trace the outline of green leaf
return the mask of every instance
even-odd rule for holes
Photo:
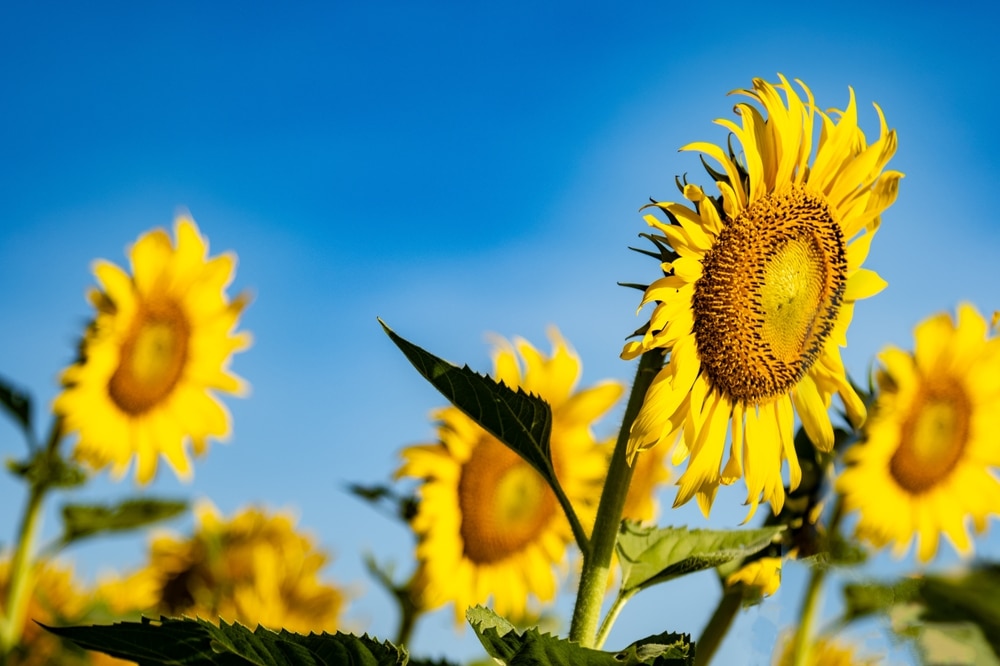
[[[202,619],[173,619],[162,617],[159,622],[144,618],[141,623],[127,622],[102,626],[44,627],[50,631],[72,641],[85,649],[99,651],[118,658],[135,661],[141,666],[162,666],[183,664],[187,666],[337,666],[341,665],[366,666],[404,666],[409,663],[407,650],[369,637],[346,634],[312,634],[305,636],[284,631],[275,632],[260,626],[253,631],[241,625],[222,622],[217,626]]]
[[[4,380],[0,378],[0,402],[21,427],[28,437],[29,441],[33,441],[33,433],[31,425],[31,399],[29,394],[18,390]]]
[[[893,584],[883,584],[874,582],[852,583],[844,586],[843,593],[845,604],[844,619],[848,622],[878,613],[887,613],[895,606],[909,605],[919,599],[921,583],[920,579],[906,579]]]
[[[63,543],[68,543],[104,532],[127,531],[142,527],[174,517],[187,510],[189,504],[183,500],[177,500],[146,498],[134,498],[122,501],[114,505],[93,505],[67,504],[62,507],[63,527],[64,532],[62,538]]]
[[[86,472],[76,464],[62,458],[57,452],[40,448],[27,461],[7,461],[7,467],[12,473],[25,479],[34,486],[41,487],[74,487],[84,484],[87,478]]]
[[[892,620],[893,631],[901,635],[915,639],[918,648],[930,658],[937,659],[952,652],[954,661],[930,661],[926,663],[1000,663],[1000,563],[985,563],[955,574],[926,575],[889,584],[871,582],[847,585],[844,589],[846,607],[845,620],[850,621],[877,613],[887,614]],[[990,662],[980,655],[980,642],[991,651]]]
[[[488,654],[501,664],[508,666],[633,666],[644,665],[667,666],[693,666],[695,650],[689,636],[682,634],[661,634],[638,641],[621,652],[614,653],[585,648],[576,643],[547,634],[540,634],[536,628],[518,632],[510,622],[484,607],[476,607],[468,610],[466,616]]]
[[[979,626],[970,622],[934,622],[902,625],[899,632],[912,638],[921,657],[920,662],[927,666],[1000,666],[1000,660],[991,648],[988,640]],[[895,628],[899,613],[895,612],[890,614]]]
[[[784,529],[781,525],[756,529],[719,531],[669,527],[665,528],[645,527],[632,521],[623,521],[617,545],[622,575],[621,593],[627,596],[646,588],[692,572],[716,567],[739,558],[743,558],[763,550]]]
[[[386,333],[418,371],[454,405],[488,432],[515,452],[537,471],[552,489],[571,526],[576,542],[584,553],[588,548],[588,537],[556,476],[550,453],[550,438],[552,423],[551,407],[540,397],[526,393],[520,388],[514,390],[486,375],[480,375],[466,366],[459,368],[435,356],[400,337],[383,322],[379,321]]]
[[[649,664],[656,664],[664,666],[692,666],[695,662],[695,646],[689,634],[673,633],[664,633],[648,637],[634,643],[615,656],[617,662],[628,665]]]
[[[514,390],[486,375],[478,374],[467,366],[460,368],[441,359],[400,337],[383,322],[379,321],[386,333],[418,371],[453,404],[491,434],[515,451],[551,483],[556,483],[549,446],[552,418],[550,405],[537,396],[528,394],[521,389]]]

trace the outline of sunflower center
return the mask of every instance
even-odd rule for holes
[[[958,382],[946,378],[924,385],[914,402],[901,428],[900,444],[890,461],[890,472],[900,486],[913,494],[919,494],[932,488],[950,473],[960,459],[968,441],[972,408],[966,393]]]
[[[133,416],[141,414],[158,404],[171,392],[182,375],[187,359],[190,334],[190,326],[181,308],[172,299],[141,303],[132,326],[121,347],[119,364],[109,382],[108,388],[110,397],[121,410]]]
[[[703,260],[703,274],[695,284],[693,302],[694,332],[703,370],[711,384],[733,401],[757,402],[787,392],[796,385],[815,362],[836,322],[846,284],[847,263],[844,236],[824,198],[794,188],[786,193],[767,195],[728,222]]]
[[[476,564],[486,564],[502,560],[520,551],[537,539],[555,513],[556,503],[554,495],[540,475],[515,453],[492,437],[485,434],[474,448],[468,461],[463,465],[458,487],[461,522],[460,532],[465,555]]]

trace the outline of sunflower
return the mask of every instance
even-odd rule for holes
[[[959,305],[957,323],[946,313],[940,313],[919,324],[914,331],[916,349],[912,355],[892,346],[885,348],[878,357],[882,367],[876,374],[878,393],[871,420],[865,427],[865,442],[852,447],[844,454],[848,465],[837,480],[836,488],[843,496],[845,510],[858,510],[857,535],[878,547],[893,543],[896,556],[902,556],[916,535],[918,539],[917,557],[924,563],[936,554],[940,535],[944,533],[962,555],[970,554],[972,547],[966,525],[970,520],[978,533],[986,529],[989,516],[1000,514],[1000,485],[995,468],[1000,467],[1000,448],[996,434],[1000,431],[1000,338],[989,335],[987,322],[971,304]]]
[[[436,411],[439,443],[413,446],[402,450],[403,463],[395,475],[421,479],[418,510],[411,524],[418,538],[417,557],[426,577],[425,600],[429,610],[454,601],[456,623],[462,624],[467,607],[493,599],[493,608],[505,617],[525,617],[529,593],[542,601],[552,600],[556,590],[555,566],[563,561],[574,535],[557,499],[542,477],[525,461],[456,408],[450,406]],[[548,358],[523,339],[515,339],[513,346],[501,340],[494,352],[495,378],[511,387],[519,387],[546,400],[552,408],[551,451],[555,473],[585,529],[592,524],[607,463],[605,444],[596,442],[590,426],[616,403],[622,392],[622,385],[608,381],[574,392],[581,369],[581,362],[554,328],[549,333],[554,350]]]
[[[101,287],[88,294],[97,313],[82,342],[80,360],[63,371],[64,391],[57,397],[53,409],[63,417],[66,431],[80,433],[73,455],[98,470],[111,464],[115,476],[122,477],[135,457],[137,482],[144,485],[154,477],[160,453],[183,480],[192,475],[186,444],[189,440],[196,454],[205,453],[210,437],[224,439],[230,434],[229,413],[211,391],[245,394],[245,383],[227,370],[231,355],[250,346],[249,333],[233,331],[248,300],[243,295],[231,300],[225,295],[237,262],[233,253],[207,258],[208,246],[192,219],[182,216],[175,221],[176,246],[163,228],[143,234],[131,249],[132,276],[107,261],[96,261],[93,270]]]
[[[196,508],[196,526],[193,536],[183,537],[161,534],[151,542],[147,567],[119,581],[105,579],[100,588],[103,597],[112,602],[123,599],[122,584],[138,585],[140,592],[128,596],[122,610],[140,604],[141,610],[156,614],[198,616],[215,621],[220,617],[228,622],[239,622],[252,627],[259,624],[275,630],[282,628],[301,633],[337,630],[346,597],[338,587],[320,580],[319,573],[329,560],[327,554],[318,548],[312,538],[296,529],[293,517],[283,513],[273,513],[250,507],[226,520],[210,502],[201,502]]]
[[[805,101],[783,76],[777,85],[754,79],[752,90],[738,91],[763,107],[741,102],[734,107],[743,124],[718,119],[742,144],[742,158],[711,143],[692,143],[681,149],[699,151],[720,164],[722,172],[709,169],[722,196],[712,197],[693,184],[681,184],[682,194],[694,208],[676,203],[655,203],[669,221],[648,214],[645,220],[663,234],[652,236],[665,254],[664,277],[649,285],[640,306],[657,303],[640,339],[627,343],[621,356],[628,360],[657,347],[670,351],[669,361],[654,379],[630,433],[629,456],[661,443],[674,444],[673,464],[690,459],[679,480],[675,507],[696,496],[701,510],[707,515],[719,485],[746,478],[751,516],[762,498],[777,512],[783,504],[782,460],[789,459],[791,488],[797,487],[802,474],[792,445],[795,412],[815,446],[827,452],[833,446],[833,430],[828,411],[833,393],[840,395],[852,424],[863,423],[866,407],[848,381],[840,355],[856,301],[879,292],[886,284],[875,272],[861,268],[882,213],[895,199],[901,173],[883,170],[896,149],[896,137],[876,104],[881,127],[879,138],[869,146],[858,125],[853,89],[844,112],[820,112],[804,83]],[[732,427],[730,456],[722,472],[726,433]],[[814,129],[820,125],[813,159]]]
[[[842,642],[826,636],[819,636],[812,640],[809,646],[809,651],[804,662],[805,666],[875,666],[882,660],[871,657],[861,657],[857,655],[854,646]],[[775,655],[774,666],[793,666],[794,662],[792,650],[794,643],[790,635],[781,644],[781,652]]]
[[[35,563],[31,576],[32,587],[24,618],[23,627],[18,627],[19,643],[9,654],[0,656],[0,661],[9,666],[38,666],[55,663],[86,663],[86,659],[78,659],[72,652],[66,651],[60,638],[42,628],[39,623],[50,625],[78,623],[84,619],[88,604],[87,596],[78,584],[71,568],[54,561],[43,560]],[[11,561],[6,557],[0,560],[0,598],[6,599],[9,592]]]

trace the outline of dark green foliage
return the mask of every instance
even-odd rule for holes
[[[105,626],[45,628],[87,649],[99,651],[119,658],[133,660],[141,666],[382,666],[403,666],[430,662],[411,662],[405,649],[367,637],[341,633],[300,635],[284,631],[276,632],[260,627],[252,631],[241,625],[222,622],[217,626],[204,620],[162,618],[158,621],[144,618],[141,623],[127,622]]]
[[[174,517],[187,510],[189,504],[183,500],[175,500],[148,498],[125,499],[114,505],[91,505],[67,504],[62,507],[63,531],[62,542],[67,543],[105,532],[126,531],[142,527]]]
[[[682,634],[661,634],[638,641],[620,652],[614,653],[585,648],[574,642],[530,629],[520,634],[511,623],[482,606],[467,610],[467,618],[488,653],[501,663],[511,666],[635,666],[642,664],[656,666],[693,666],[695,650],[689,636]]]

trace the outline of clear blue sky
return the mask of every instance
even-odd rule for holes
[[[556,323],[583,357],[586,383],[633,373],[617,356],[624,337],[638,325],[637,294],[614,283],[654,279],[655,263],[626,250],[646,228],[636,210],[650,197],[675,197],[673,177],[686,172],[705,183],[696,156],[675,151],[688,141],[726,138],[711,120],[731,113],[730,90],[780,73],[806,81],[822,106],[843,108],[854,85],[864,128],[878,132],[872,100],[880,103],[900,139],[893,167],[906,173],[898,203],[886,213],[868,263],[889,281],[889,289],[857,308],[845,356],[851,372],[862,377],[874,352],[888,342],[910,348],[913,324],[966,298],[988,312],[1000,306],[995,255],[1000,247],[1000,212],[989,203],[1000,174],[996,152],[995,21],[985,20],[985,6],[862,3],[766,5],[683,3],[428,3],[359,3],[87,3],[4,3],[0,13],[0,373],[36,395],[40,422],[89,310],[84,297],[95,257],[125,263],[124,248],[152,226],[170,225],[177,207],[189,208],[216,253],[231,248],[241,257],[235,288],[252,288],[257,298],[243,320],[257,342],[232,365],[254,387],[250,399],[229,401],[236,429],[232,443],[212,449],[185,487],[163,472],[148,492],[210,498],[227,514],[250,502],[292,508],[335,558],[327,574],[357,593],[347,613],[351,627],[387,637],[395,630],[392,604],[362,571],[361,556],[368,550],[408,568],[411,542],[407,531],[345,493],[345,483],[386,481],[403,445],[431,439],[428,411],[441,403],[379,330],[375,316],[443,357],[488,370],[487,332],[526,337],[543,346],[545,326]],[[627,606],[608,647],[666,629],[699,634],[715,600],[716,582],[705,573],[684,587],[652,592]],[[801,591],[801,568],[790,567],[776,601],[743,617],[726,648],[730,663],[762,659],[778,625],[793,621]],[[145,539],[119,537],[70,552],[84,578],[108,567],[138,565]],[[419,654],[479,655],[470,632],[458,636],[446,612],[426,620],[412,649]],[[9,541],[23,496],[20,487],[0,479],[0,540]],[[710,525],[733,526],[744,516],[739,489],[720,493]],[[134,489],[100,479],[82,496],[109,501]],[[0,450],[5,458],[22,453],[15,429],[0,423]],[[662,517],[661,523],[707,524],[693,507]],[[58,529],[54,502],[44,525],[50,537]],[[995,537],[979,549],[1000,557]]]

